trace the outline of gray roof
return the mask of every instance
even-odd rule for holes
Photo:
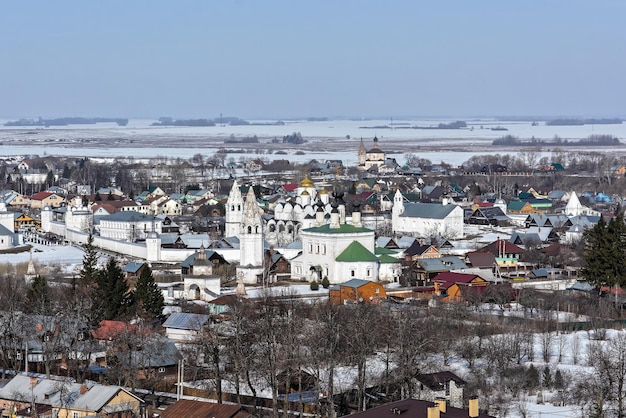
[[[188,313],[176,312],[171,314],[163,324],[163,327],[168,328],[190,330],[200,330],[205,323],[209,320],[210,316],[208,315]]]
[[[407,236],[403,236],[396,240],[396,244],[397,244],[399,248],[404,248],[404,249],[408,248],[414,243],[416,239],[415,237]]]
[[[15,235],[14,231],[11,231],[2,225],[0,225],[0,236],[13,236]]]
[[[451,204],[443,205],[439,203],[405,203],[404,205],[405,211],[399,216],[404,217],[425,218],[436,219],[445,219],[458,206]]]
[[[157,219],[155,216],[147,215],[134,211],[123,211],[112,214],[100,217],[101,220],[115,221],[122,222],[133,222],[152,221]]]
[[[360,279],[351,279],[346,282],[338,284],[333,286],[332,289],[339,289],[340,286],[343,287],[359,288],[371,282],[372,281]]]
[[[86,384],[87,391],[81,394],[81,384],[65,379],[54,380],[20,374],[16,376],[0,390],[0,398],[11,400],[19,398],[41,404],[56,406],[61,406],[65,405],[73,408],[94,411],[99,411],[114,397],[122,390],[133,396],[135,396],[121,387],[95,384]]]
[[[440,258],[423,258],[418,260],[418,262],[422,268],[426,271],[434,272],[443,271],[460,270],[464,270],[469,267],[458,257],[454,256],[443,256]]]

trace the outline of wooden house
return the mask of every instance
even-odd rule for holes
[[[0,408],[2,417],[14,417],[11,411],[24,410],[34,406],[36,411],[51,411],[49,416],[60,418],[105,417],[120,417],[143,416],[143,400],[120,386],[86,383],[74,383],[65,379],[54,379],[23,375],[17,375],[6,384],[0,391]]]
[[[329,293],[330,301],[335,304],[358,303],[370,303],[378,301],[381,299],[386,298],[386,292],[384,288],[381,284],[367,280],[357,279],[352,279],[347,282],[336,284],[329,289]]]
[[[439,296],[443,296],[443,301],[459,301],[463,300],[463,289],[469,287],[486,287],[489,283],[478,275],[472,274],[449,272],[444,272],[439,274],[433,279],[435,290],[435,294]]]

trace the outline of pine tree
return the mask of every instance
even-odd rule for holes
[[[145,265],[142,270],[134,292],[134,302],[136,305],[140,314],[145,314],[152,318],[158,317],[162,312],[164,305],[164,299],[162,293],[154,279],[150,266]]]
[[[543,387],[547,389],[551,389],[553,385],[552,378],[551,370],[550,370],[549,366],[546,366],[543,371],[542,382],[543,383]]]
[[[565,386],[565,382],[562,374],[560,370],[558,369],[557,369],[554,376],[554,385],[555,389],[559,390],[564,389]]]
[[[115,258],[110,257],[104,269],[98,272],[96,281],[97,285],[97,289],[92,294],[93,299],[94,319],[98,320],[116,320],[121,319],[128,313],[131,303],[131,299],[128,294],[128,287],[126,282],[124,273]]]
[[[539,385],[539,373],[532,363],[526,371],[524,378],[524,389],[531,391],[535,390]]]
[[[607,223],[602,217],[594,227],[584,231],[583,238],[585,245],[583,256],[583,267],[580,274],[590,283],[597,286],[607,286],[622,285],[626,284],[626,226],[623,215],[619,213]]]
[[[95,282],[98,271],[97,267],[98,257],[96,250],[93,244],[93,235],[90,234],[84,248],[85,253],[83,259],[82,267],[79,274],[80,283],[84,285],[87,284],[91,284]]]
[[[26,299],[26,307],[30,313],[35,313],[45,315],[49,314],[51,309],[50,298],[50,289],[45,278],[39,275],[37,275],[33,280],[27,290]]]

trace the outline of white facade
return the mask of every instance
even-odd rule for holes
[[[456,239],[464,237],[464,222],[463,209],[446,199],[441,203],[404,203],[403,198],[400,192],[396,191],[394,198],[394,204],[392,208],[392,228],[394,233],[399,234],[407,234],[419,237],[442,237],[448,239]]]
[[[301,231],[302,243],[302,254],[294,259],[292,263],[292,277],[297,280],[304,280],[309,281],[322,279],[327,276],[331,283],[340,283],[353,278],[365,279],[378,281],[378,261],[361,262],[357,261],[351,262],[341,262],[336,260],[339,255],[343,253],[346,248],[355,241],[361,244],[367,250],[373,254],[375,246],[375,234],[373,230],[346,224],[342,224],[334,228],[330,224],[307,229]]]
[[[239,226],[239,231],[238,235],[240,242],[240,264],[237,270],[237,275],[240,276],[245,284],[254,284],[258,283],[258,275],[263,273],[263,228],[261,216],[261,210],[257,203],[253,188],[250,187],[247,194],[243,209],[242,220]]]
[[[239,236],[240,226],[241,222],[242,222],[244,202],[237,181],[235,180],[229,194],[225,210],[225,237]]]
[[[148,215],[140,214],[142,213],[127,211],[129,212],[121,212],[111,215],[101,217],[98,229],[101,237],[125,241],[134,242],[140,240],[145,240],[150,232],[162,233],[162,223],[161,219]]]

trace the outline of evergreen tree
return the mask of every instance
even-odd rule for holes
[[[551,370],[550,370],[549,366],[546,366],[543,371],[542,378],[543,387],[547,389],[551,389],[553,385]]]
[[[44,315],[48,315],[51,309],[50,298],[50,289],[45,278],[39,275],[37,275],[33,280],[27,290],[26,299],[26,309],[31,313],[35,313]]]
[[[114,195],[113,197],[112,191],[109,191],[107,198],[107,201],[111,201],[115,200]]]
[[[330,282],[327,276],[324,276],[324,277],[321,282],[322,286],[324,289],[328,289],[330,286]]]
[[[131,301],[128,294],[128,287],[126,282],[124,273],[114,257],[110,257],[104,269],[98,272],[96,280],[97,286],[96,290],[92,294],[93,299],[94,319],[98,322],[101,320],[118,320],[123,318],[128,312],[130,307]]]
[[[90,234],[84,248],[85,253],[83,259],[82,267],[79,274],[80,282],[83,285],[95,283],[98,271],[97,266],[98,256],[95,248],[93,244],[93,235]]]
[[[565,388],[565,382],[562,374],[560,370],[558,369],[557,369],[554,376],[554,385],[555,389],[560,390]]]
[[[158,317],[162,312],[164,305],[164,299],[162,293],[154,279],[151,268],[146,265],[142,270],[133,295],[134,302],[140,314],[145,314],[152,318]]]
[[[531,391],[535,390],[539,385],[539,373],[532,363],[526,371],[524,378],[524,389]]]
[[[594,227],[586,230],[583,235],[584,245],[582,276],[586,278],[589,283],[598,286],[607,286],[622,285],[626,284],[626,226],[624,222],[623,214],[619,214],[607,223],[602,217]]]

